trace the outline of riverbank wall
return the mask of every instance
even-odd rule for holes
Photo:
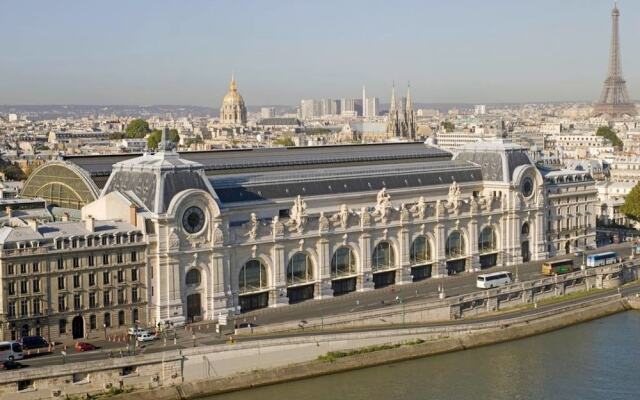
[[[580,270],[575,272],[514,283],[506,286],[448,297],[442,300],[405,304],[398,302],[376,309],[345,314],[326,316],[319,318],[307,318],[303,321],[291,321],[235,330],[237,336],[267,335],[311,331],[318,332],[343,331],[347,329],[358,329],[379,328],[409,324],[449,321],[477,317],[511,308],[533,304],[544,300],[577,292],[582,292],[597,289],[610,289],[638,279],[638,270],[640,266],[640,259],[618,264]]]
[[[523,338],[548,332],[631,309],[632,305],[626,299],[614,295],[576,304],[562,310],[535,316],[512,318],[496,321],[491,328],[485,326],[456,332],[452,331],[438,338],[432,335],[414,334],[408,337],[425,338],[423,343],[407,345],[396,348],[365,353],[336,359],[332,361],[322,361],[317,358],[307,361],[266,369],[256,369],[223,377],[188,381],[171,387],[164,387],[138,393],[117,395],[113,399],[127,399],[135,397],[139,400],[176,400],[190,399],[260,386],[292,381],[417,358],[474,348]],[[407,335],[397,331],[397,337],[407,341]],[[640,307],[640,299],[633,299],[633,307]],[[403,341],[398,339],[387,343],[400,343]]]

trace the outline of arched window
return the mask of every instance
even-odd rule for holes
[[[262,290],[267,288],[267,281],[266,268],[261,261],[254,259],[245,263],[240,272],[239,281],[239,287],[241,292],[250,292]]]
[[[118,314],[118,325],[121,326],[125,325],[125,312],[123,311],[119,311]]]
[[[138,322],[139,318],[139,312],[137,308],[133,308],[135,309],[132,309],[132,321],[133,323]]]
[[[290,285],[307,282],[313,280],[313,272],[311,260],[307,253],[303,252],[297,252],[290,258],[287,268],[287,284]]]
[[[110,327],[111,325],[111,317],[109,312],[108,312],[104,314],[104,326],[106,327]]]
[[[331,277],[338,277],[344,275],[351,275],[356,273],[356,265],[355,256],[351,248],[347,247],[339,247],[334,253],[331,263]]]
[[[410,251],[410,260],[411,264],[417,264],[422,263],[426,261],[430,261],[432,259],[431,248],[428,241],[425,236],[420,236],[414,240],[411,246]]]
[[[528,222],[524,222],[521,229],[521,235],[528,235],[530,232],[530,227]]]
[[[373,252],[372,259],[372,271],[381,270],[392,268],[395,266],[395,255],[392,247],[389,242],[384,241],[377,244]]]
[[[201,274],[199,270],[195,268],[192,268],[187,272],[185,280],[187,285],[199,285],[201,282]]]
[[[481,231],[478,243],[478,249],[480,253],[495,252],[497,245],[497,241],[495,232],[492,227],[486,227]]]
[[[453,231],[449,236],[446,243],[445,253],[447,258],[456,258],[464,256],[466,252],[465,249],[465,241],[463,235],[458,231]]]

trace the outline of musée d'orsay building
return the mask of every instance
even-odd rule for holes
[[[48,163],[34,171],[25,185],[22,196],[45,199],[50,205],[76,210],[80,220],[50,222],[18,221],[0,229],[1,296],[0,327],[4,339],[39,333],[54,338],[76,338],[133,325],[134,320],[145,326],[168,321],[215,320],[221,314],[323,298],[492,267],[538,260],[595,244],[595,184],[587,172],[547,169],[534,165],[523,148],[497,140],[469,145],[455,155],[425,143],[404,143],[268,149],[242,149],[179,153],[167,148],[154,154],[72,157]]]

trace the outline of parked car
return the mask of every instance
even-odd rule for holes
[[[144,334],[148,334],[150,333],[147,329],[141,328],[133,328],[133,327],[128,329],[128,333],[130,336],[134,336],[138,337]]]
[[[24,336],[20,339],[20,343],[23,349],[25,350],[41,348],[50,346],[46,339],[41,336]]]
[[[98,348],[94,345],[86,342],[77,342],[75,345],[75,347],[76,351],[81,352],[96,350]]]
[[[157,335],[147,332],[138,336],[137,337],[137,341],[141,342],[145,342],[152,341],[158,338]]]
[[[24,365],[20,363],[15,361],[10,361],[8,360],[1,363],[0,364],[0,369],[8,370],[19,369],[24,367]]]

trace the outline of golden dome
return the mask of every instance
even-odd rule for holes
[[[232,76],[231,82],[229,86],[229,92],[224,96],[222,104],[223,106],[228,105],[240,105],[244,106],[244,101],[242,97],[237,90],[237,85],[234,77]]]
[[[221,108],[220,109],[220,121],[225,124],[236,125],[246,124],[247,118],[247,113],[243,98],[237,91],[237,85],[234,76],[232,75],[228,93],[224,96]]]

